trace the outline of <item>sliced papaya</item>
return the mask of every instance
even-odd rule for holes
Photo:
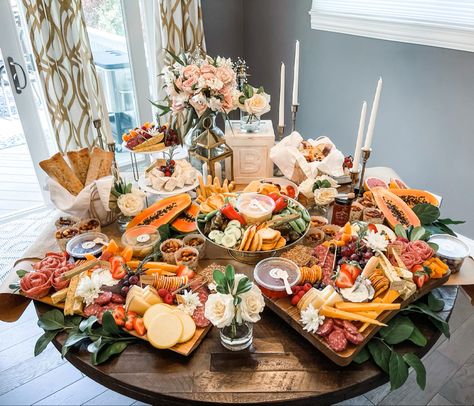
[[[427,203],[437,206],[439,206],[439,202],[437,198],[432,194],[426,191],[414,189],[391,189],[391,192],[402,199],[411,209],[418,204]]]
[[[158,228],[163,225],[171,223],[175,219],[185,210],[191,205],[191,197],[187,194],[183,193],[175,196],[171,196],[160,200],[155,203],[141,212],[128,224],[127,229],[140,225],[150,225]]]
[[[401,180],[397,178],[391,178],[389,184],[389,188],[392,189],[408,189],[408,186]]]
[[[200,210],[199,206],[192,204],[189,208],[180,214],[170,225],[177,231],[183,233],[189,233],[197,231],[196,220],[197,216]]]
[[[386,182],[382,179],[377,177],[368,177],[370,178],[366,178],[364,184],[364,189],[367,190],[371,190],[374,188],[379,187],[388,188],[388,186]]]
[[[373,196],[378,207],[383,213],[389,225],[393,228],[399,223],[405,227],[411,226],[420,226],[420,220],[409,206],[399,197],[393,193],[393,190],[389,191],[387,188],[380,187],[372,189]]]

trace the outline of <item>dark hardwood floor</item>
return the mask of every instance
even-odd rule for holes
[[[0,323],[0,405],[28,405],[32,404],[45,405],[123,405],[142,404],[132,399],[112,391],[88,378],[61,357],[57,350],[50,345],[41,355],[35,358],[33,352],[35,341],[43,331],[36,325],[37,317],[31,305],[16,323]],[[427,369],[427,389],[421,392],[415,382],[415,376],[411,373],[407,382],[403,387],[393,392],[389,392],[389,386],[385,385],[356,398],[346,400],[341,404],[350,405],[394,404],[405,405],[431,405],[474,404],[474,310],[467,295],[461,289],[450,321],[451,331],[451,339],[441,338],[433,349],[422,359]]]

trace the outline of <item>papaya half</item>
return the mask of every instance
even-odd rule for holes
[[[393,228],[398,224],[400,224],[405,227],[411,226],[420,226],[421,224],[419,219],[410,207],[399,197],[392,192],[394,191],[379,187],[372,189],[373,196],[378,207],[383,213],[389,225]]]
[[[197,229],[196,223],[196,219],[200,209],[196,204],[192,204],[189,208],[181,213],[170,225],[177,231],[183,233],[188,233],[195,232]]]
[[[411,208],[412,208],[418,204],[427,203],[431,204],[438,207],[439,203],[438,199],[430,193],[426,191],[414,189],[391,189],[390,191],[394,194],[399,197]]]
[[[163,225],[171,223],[174,220],[185,210],[191,205],[191,197],[187,194],[183,193],[178,195],[165,198],[158,201],[141,212],[130,221],[127,227],[127,229],[140,225],[150,225],[158,228]]]

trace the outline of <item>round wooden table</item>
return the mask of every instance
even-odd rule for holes
[[[266,309],[262,315],[262,320],[254,326],[254,342],[250,349],[239,352],[228,351],[220,343],[218,330],[213,328],[198,348],[187,358],[169,351],[156,350],[147,343],[130,345],[122,354],[99,366],[93,366],[90,361],[90,354],[83,350],[78,352],[70,351],[66,358],[78,369],[92,379],[105,386],[124,395],[152,404],[189,405],[207,403],[266,403],[291,405],[310,404],[331,404],[360,395],[387,382],[389,378],[371,360],[361,365],[353,363],[345,367],[339,367],[324,356],[270,310]],[[441,335],[426,318],[409,315],[428,339],[428,344],[423,348],[407,344],[397,346],[397,350],[413,352],[420,356],[426,354]],[[457,287],[445,287],[438,289],[446,303],[442,316],[449,319],[457,293]],[[53,342],[59,351],[64,337],[59,337]],[[37,308],[41,313],[48,307],[38,303]]]

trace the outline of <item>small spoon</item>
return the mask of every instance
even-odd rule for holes
[[[291,295],[293,293],[292,292],[288,279],[289,276],[287,272],[279,268],[274,268],[270,270],[269,274],[274,278],[283,280],[287,294]]]

